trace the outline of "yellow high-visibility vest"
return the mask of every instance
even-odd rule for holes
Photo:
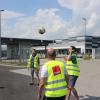
[[[71,60],[69,62],[67,59],[66,68],[67,66],[68,75],[70,75],[79,76],[80,74],[80,68],[78,62],[76,53],[72,53],[71,56]],[[74,60],[76,61],[73,61],[72,57],[76,58]],[[75,62],[75,63],[74,64],[74,62]]]
[[[34,58],[34,68],[37,68],[39,65],[39,55],[37,53],[36,56]]]
[[[34,60],[32,54],[29,56],[27,67],[32,68],[34,68]]]
[[[62,61],[57,61],[53,60],[48,62],[47,61],[46,65],[45,65],[48,71],[48,75],[45,87],[46,91],[45,89],[45,96],[50,97],[58,97],[65,96],[67,93],[67,84],[65,79],[64,68],[64,63],[60,62]]]
[[[33,55],[31,54],[28,60],[28,66],[27,67],[33,68],[37,68],[39,64],[39,55],[37,53],[35,57],[31,56]]]

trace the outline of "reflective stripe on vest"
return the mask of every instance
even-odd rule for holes
[[[76,64],[67,64],[67,66],[73,66],[78,68],[80,67]]]
[[[59,79],[61,80],[57,80],[50,82],[46,82],[46,86],[47,85],[58,83],[63,82],[66,80],[64,79]]]
[[[71,54],[74,56],[76,56],[76,62],[78,63],[74,64],[73,63],[72,61],[67,61],[66,65],[68,72],[69,75],[73,75],[78,76],[80,75],[80,67],[79,67],[76,54]]]
[[[33,54],[31,54],[28,60],[28,67],[33,68],[34,66],[34,57],[31,55]]]
[[[37,68],[38,66],[38,54],[36,54],[36,56],[34,58],[34,68]]]
[[[58,61],[52,60],[54,61],[48,61],[50,62],[46,63],[45,67],[46,65],[48,72],[48,76],[47,81],[45,87],[45,91],[46,89],[45,94],[48,98],[49,97],[58,97],[65,96],[67,93],[67,84],[65,80],[64,67],[64,63],[60,62],[62,61]],[[55,72],[58,71],[57,73]]]
[[[74,69],[66,68],[69,70],[77,72],[80,72],[80,70]]]
[[[63,87],[51,88],[46,88],[46,91],[53,91],[65,89],[67,86],[61,86]]]
[[[39,56],[38,58],[38,53],[35,57],[31,56],[33,55],[31,54],[28,60],[28,67],[35,68],[33,67],[37,68],[39,64],[38,62]]]

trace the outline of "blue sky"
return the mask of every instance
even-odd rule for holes
[[[61,16],[67,20],[69,20],[71,17],[72,12],[71,9],[67,9],[67,10],[63,7],[61,7],[57,1],[58,0],[19,0],[21,1],[17,0],[0,0],[0,9],[14,10],[15,11],[23,13],[28,16],[34,14],[36,10],[41,8],[42,9],[57,8],[60,10],[59,13]]]
[[[57,2],[54,0],[53,1],[53,2],[50,0],[1,0],[0,2],[2,3],[0,3],[2,6],[1,7],[6,9],[13,10],[25,13],[28,13],[29,11],[29,13],[37,9],[41,8],[45,9],[43,8],[49,8],[57,6],[59,6]]]
[[[2,12],[2,36],[7,36],[11,37],[11,36],[15,37],[30,38],[40,38],[49,39],[66,38],[70,36],[84,35],[84,28],[85,22],[81,21],[84,16],[87,20],[86,26],[87,28],[87,32],[88,36],[89,34],[96,35],[94,34],[100,35],[99,22],[100,24],[100,11],[98,10],[100,7],[100,1],[98,0],[73,0],[75,1],[71,0],[0,0],[0,9],[5,9],[8,11]],[[46,29],[46,34],[42,35],[38,34],[38,29],[42,27],[43,25]]]

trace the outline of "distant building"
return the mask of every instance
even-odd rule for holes
[[[50,40],[29,39],[25,39],[19,38],[21,39],[15,38],[8,38],[2,37],[2,44],[5,45],[6,43],[7,47],[7,51],[5,50],[2,51],[2,57],[7,57],[7,59],[18,59],[22,60],[27,59],[27,58],[29,54],[30,48],[33,47],[39,52],[41,58],[46,57],[46,49],[49,48],[54,48],[56,51],[58,58],[60,55],[60,57],[64,55],[68,54],[68,48],[71,46],[75,46],[77,48],[78,54],[79,55],[85,54],[89,54],[92,55],[92,58],[100,58],[100,37],[92,36],[80,36],[76,37],[71,37],[67,39],[59,40],[54,40],[56,41]]]
[[[80,36],[76,37],[71,37],[67,39],[63,39],[63,40],[57,43],[51,44],[47,47],[52,47],[56,49],[59,55],[59,53],[62,54],[60,53],[65,54],[66,53],[68,48],[71,46],[75,46],[77,48],[78,52],[78,54],[89,54],[93,56],[94,56],[94,58],[98,56],[100,56],[100,37],[92,36]]]
[[[2,51],[1,55],[2,53],[2,58],[11,59],[20,59],[20,61],[25,59],[26,60],[29,55],[31,47],[35,47],[34,48],[37,46],[43,46],[46,50],[46,46],[47,48],[48,44],[54,42],[51,40],[45,40],[35,39],[31,39],[17,38],[3,37],[2,36],[1,41],[2,45],[5,45],[6,49],[4,48],[3,47]]]

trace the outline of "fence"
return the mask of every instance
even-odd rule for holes
[[[93,49],[92,52],[92,58],[95,59],[100,59],[100,48],[95,48],[97,49]]]

